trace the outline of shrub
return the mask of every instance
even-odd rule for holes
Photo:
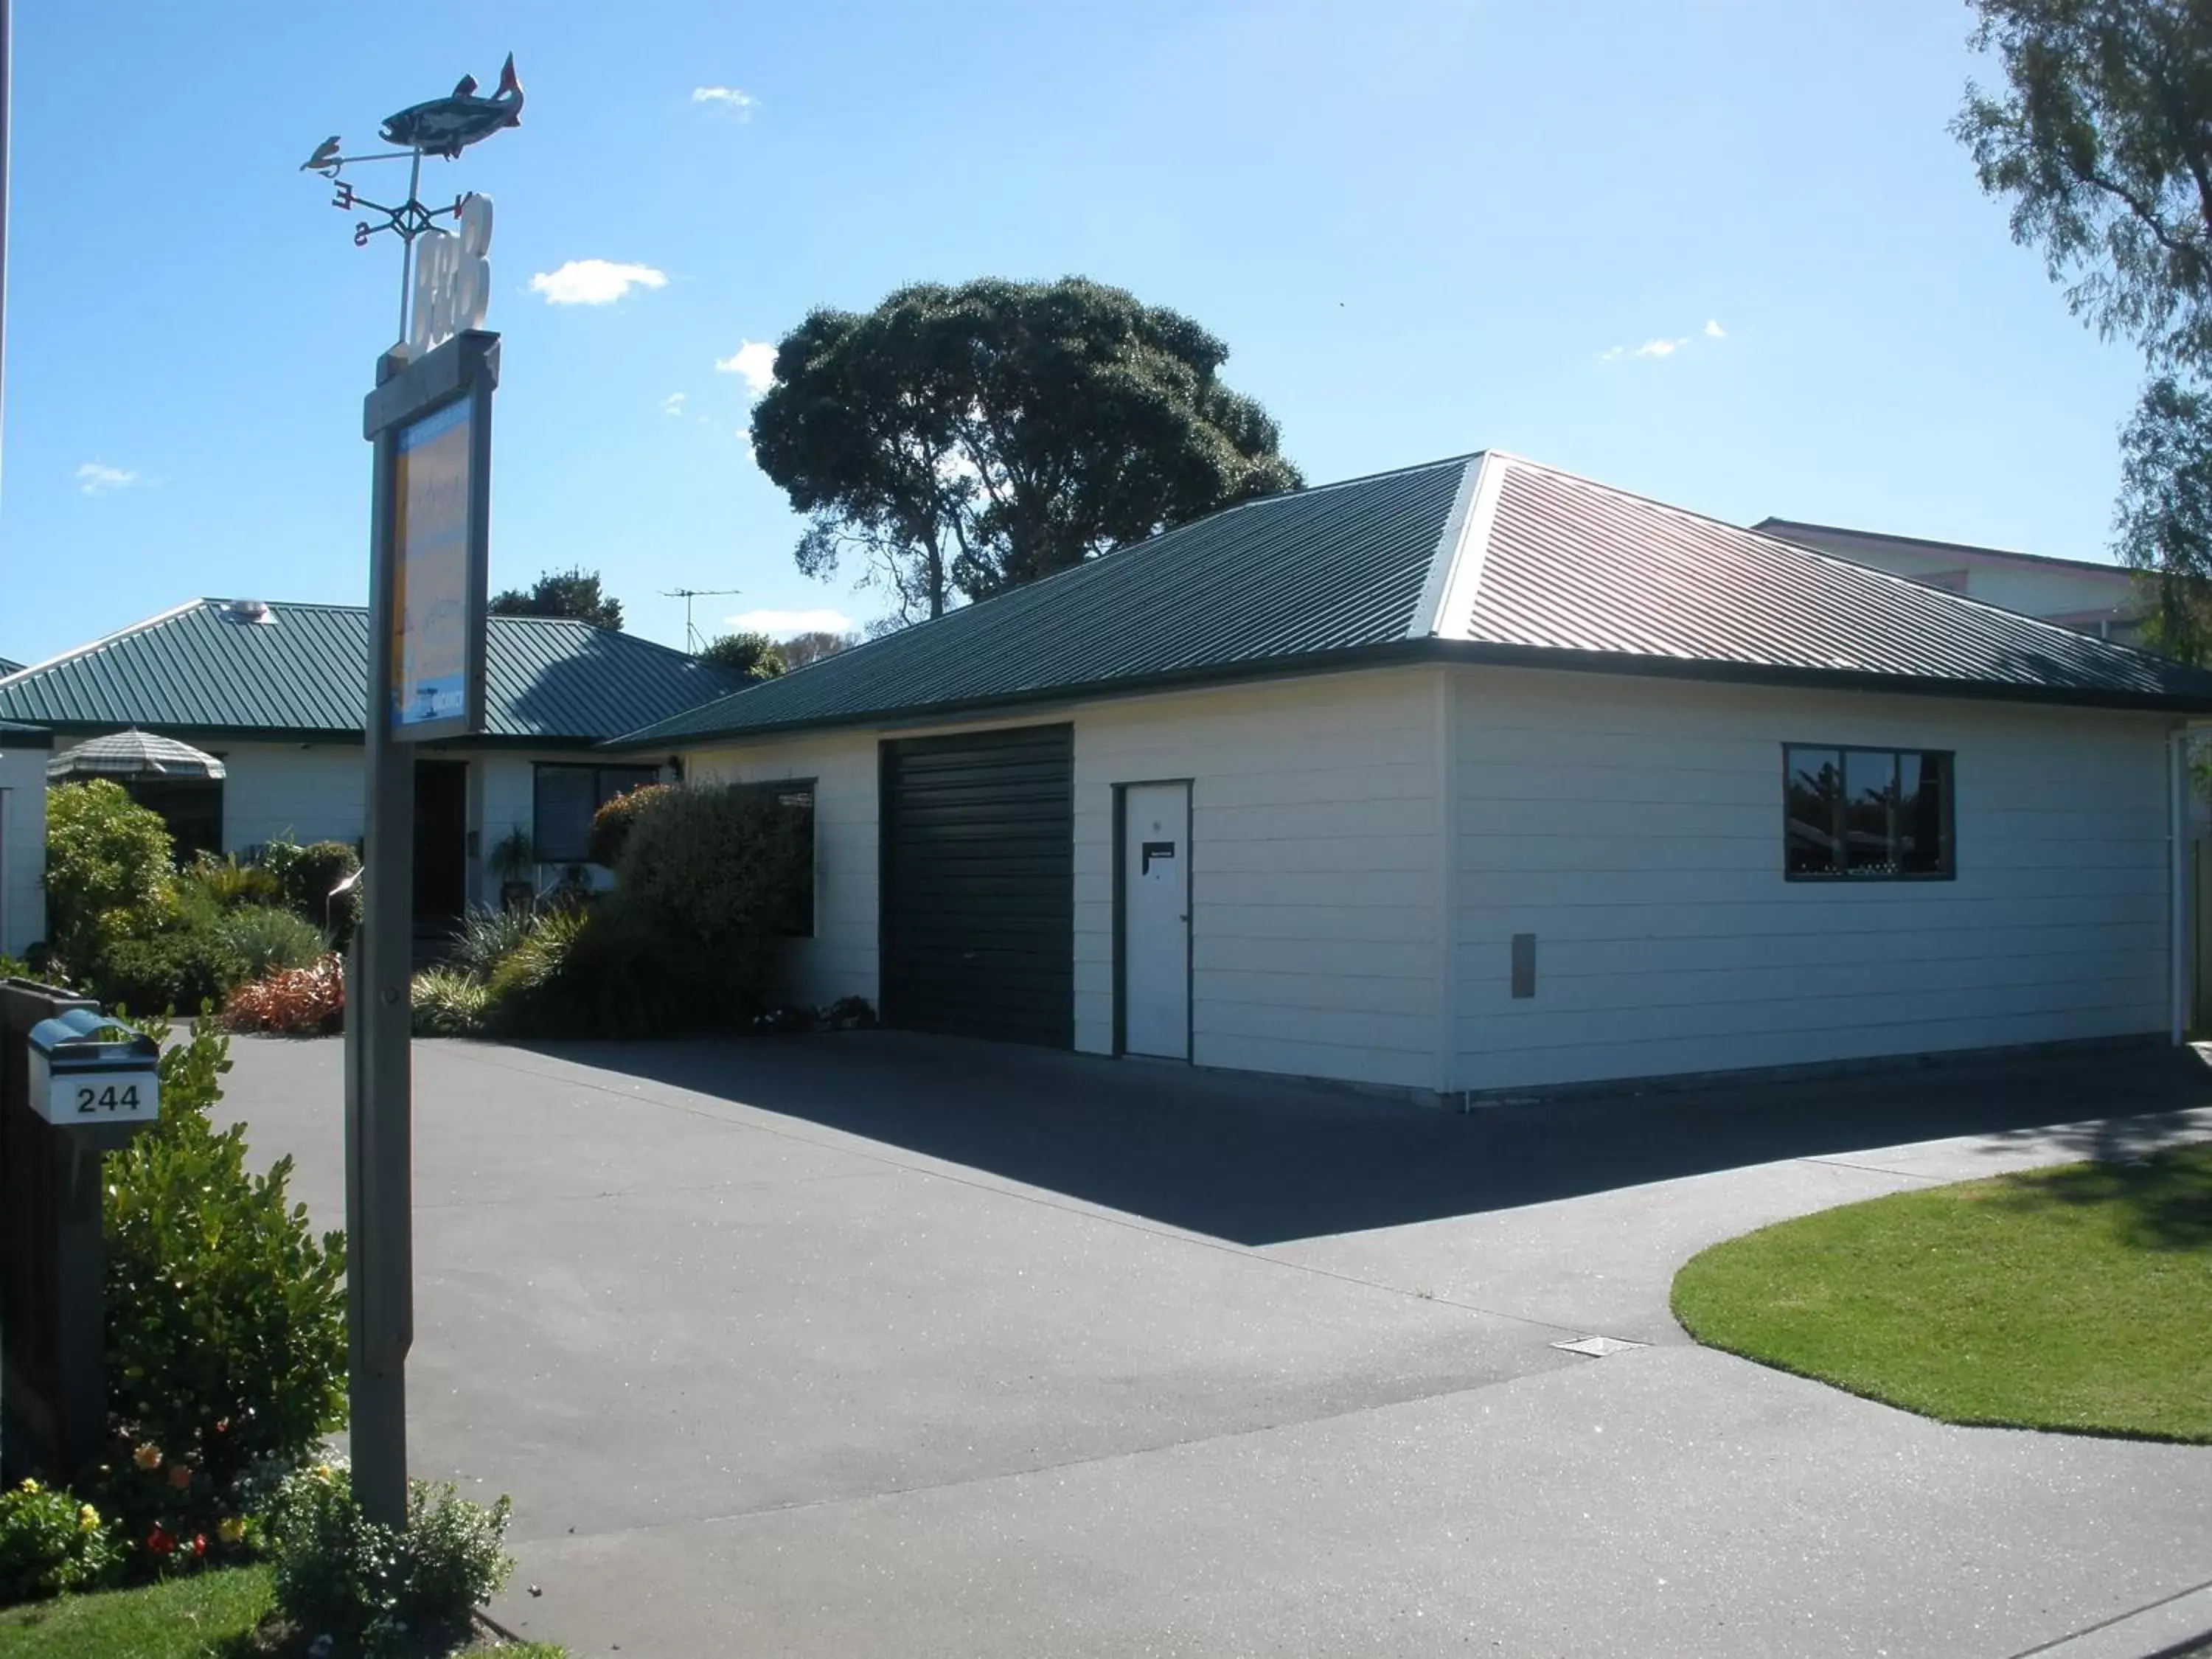
[[[303,968],[313,964],[327,951],[322,930],[290,909],[247,903],[222,915],[213,924],[213,931],[244,963],[247,980],[259,980],[276,969]]]
[[[454,937],[452,955],[453,963],[464,970],[485,979],[530,935],[537,920],[526,908],[512,909],[479,905],[470,908]]]
[[[99,956],[102,943],[113,937],[149,932],[168,916],[173,906],[173,844],[160,815],[134,803],[122,787],[105,779],[56,786],[48,791],[45,880],[50,933],[55,946],[72,967],[82,971]]]
[[[179,876],[179,888],[202,895],[217,910],[249,905],[260,906],[279,905],[285,902],[283,886],[272,872],[261,866],[240,863],[234,854],[219,856],[203,850]]]
[[[416,1036],[458,1036],[478,1035],[484,1028],[491,1001],[484,981],[466,972],[434,965],[416,975],[410,988],[412,1029]]]
[[[206,1018],[194,1023],[188,1042],[170,1043],[161,1060],[161,1117],[106,1161],[106,1328],[110,1414],[118,1433],[200,1474],[218,1492],[268,1460],[296,1466],[344,1417],[347,1354],[343,1233],[313,1234],[305,1206],[287,1203],[292,1158],[282,1158],[262,1176],[247,1173],[243,1125],[216,1131],[208,1119],[229,1065],[227,1041]]]
[[[245,961],[216,928],[203,924],[185,924],[140,936],[125,933],[110,937],[100,945],[86,973],[92,994],[110,1006],[122,1006],[141,1013],[196,1013],[204,1006],[220,1006],[247,973]]]
[[[9,1604],[88,1588],[111,1576],[121,1559],[99,1511],[64,1491],[48,1489],[28,1479],[0,1496],[0,1604]]]
[[[611,799],[598,808],[592,820],[586,841],[587,856],[592,862],[611,868],[615,867],[638,814],[664,793],[677,787],[670,784],[648,784],[636,787]]]
[[[552,913],[530,943],[509,957],[488,986],[487,1029],[511,1037],[637,1039],[744,1027],[762,1005],[757,994],[734,975],[720,955],[694,939],[673,937],[623,902],[617,893],[574,913]]]
[[[587,912],[579,908],[561,908],[534,914],[522,939],[501,958],[489,977],[489,988],[495,1004],[530,998],[556,981],[570,949],[585,927]]]
[[[770,794],[736,787],[686,785],[662,790],[637,813],[617,871],[624,902],[672,939],[689,939],[712,948],[732,981],[765,997],[780,943],[779,930],[804,896],[808,849],[800,821]]]
[[[266,843],[262,851],[262,863],[278,880],[285,904],[319,928],[328,927],[330,949],[343,951],[360,923],[362,892],[359,884],[335,902],[330,897],[334,889],[362,867],[359,854],[349,843],[325,840],[302,847],[281,840]]]
[[[343,960],[334,953],[317,958],[307,966],[277,969],[232,992],[223,1007],[222,1022],[231,1030],[299,1036],[327,1036],[342,1030],[345,1004]]]
[[[411,1630],[464,1626],[471,1608],[488,1602],[509,1577],[514,1565],[502,1548],[512,1504],[504,1495],[489,1510],[460,1498],[452,1485],[410,1482],[407,1526],[400,1532],[370,1521],[362,1513],[345,1470],[320,1468],[296,1477],[281,1490],[269,1519],[275,1554],[275,1595],[277,1607],[298,1628],[361,1641],[370,1653],[389,1648]]]

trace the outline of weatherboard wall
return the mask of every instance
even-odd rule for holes
[[[1496,1089],[2162,1031],[2167,1021],[2167,782],[2161,717],[1990,702],[1706,686],[1593,675],[1468,669],[1457,673],[1451,714],[1458,854],[1453,874],[1458,927],[1456,1088]],[[1948,749],[1955,752],[1957,877],[1946,882],[1793,883],[1783,878],[1782,749],[1785,742]],[[1537,935],[1534,995],[1510,995],[1512,936]]]
[[[46,934],[42,884],[45,834],[46,766],[52,752],[44,747],[13,746],[0,737],[0,952],[20,957],[26,946]]]
[[[1200,1065],[1426,1090],[1437,1087],[1439,945],[1435,671],[1413,670],[1329,675],[1091,705],[1075,714],[1075,1047],[1109,1053],[1114,1045],[1114,786],[1184,779],[1191,781],[1192,1059]]]
[[[304,844],[320,840],[357,841],[363,834],[365,786],[363,752],[360,744],[242,742],[206,744],[206,748],[222,760],[228,772],[223,785],[223,847],[239,854],[277,838]]]

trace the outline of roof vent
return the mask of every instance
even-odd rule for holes
[[[237,599],[225,602],[221,608],[220,614],[225,621],[241,625],[272,625],[276,621],[269,604],[257,599]]]

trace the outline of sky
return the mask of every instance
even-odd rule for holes
[[[425,170],[424,199],[477,189],[496,201],[489,325],[505,337],[495,431],[491,568],[495,587],[576,564],[600,571],[636,633],[681,644],[684,587],[740,591],[695,602],[701,630],[861,623],[885,608],[875,593],[800,575],[791,554],[801,522],[752,462],[744,433],[777,340],[816,306],[862,310],[906,282],[1085,275],[1189,314],[1229,345],[1224,379],[1265,404],[1308,481],[1322,483],[1495,446],[1738,523],[1777,515],[2076,557],[2108,558],[2118,433],[2141,377],[2134,356],[2078,324],[1946,130],[1973,73],[1967,8],[1951,0],[1357,0],[733,4],[727,0],[356,7],[16,0],[0,529],[0,656],[38,660],[197,596],[364,601],[369,470],[359,403],[398,325],[398,251],[389,236],[357,249],[325,184],[298,166],[328,133],[367,149],[383,117],[515,55],[527,99],[522,125]],[[404,178],[389,166],[348,173],[362,195],[393,200]]]

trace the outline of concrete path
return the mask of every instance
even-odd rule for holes
[[[2212,1577],[2212,1450],[1943,1427],[1689,1345],[1666,1310],[1671,1274],[1698,1248],[1775,1218],[1918,1185],[2212,1133],[2212,1073],[2192,1054],[2143,1051],[1446,1114],[1339,1092],[948,1041],[874,1034],[753,1042],[523,1048],[417,1044],[417,1336],[410,1375],[415,1472],[514,1495],[520,1572],[497,1616],[584,1656],[829,1655],[2022,1655],[2097,1626],[2125,1652],[2129,1615],[2162,1602],[2168,1627]],[[240,1039],[227,1107],[249,1121],[257,1156],[295,1155],[297,1193],[334,1225],[342,1215],[338,1045]],[[1594,1334],[1644,1345],[1594,1359],[1553,1346]]]

